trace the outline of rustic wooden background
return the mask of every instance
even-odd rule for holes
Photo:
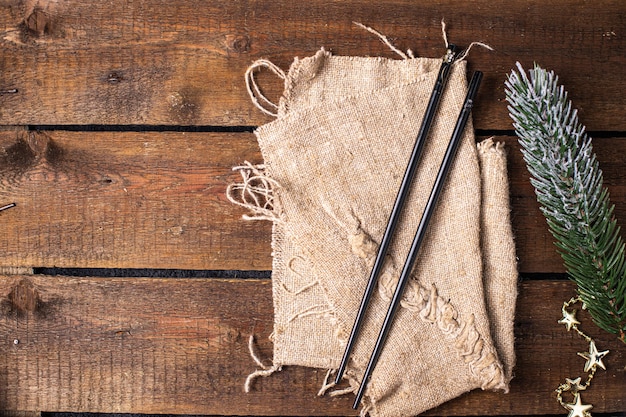
[[[537,206],[506,110],[503,81],[517,60],[528,68],[535,62],[558,73],[594,140],[594,145],[621,224],[626,223],[626,4],[623,0],[500,1],[404,0],[299,1],[279,0],[113,0],[1,0],[0,11],[0,203],[17,202],[17,207],[0,213],[0,397],[0,409],[9,414],[49,412],[160,413],[219,415],[354,415],[350,398],[316,398],[325,372],[293,367],[257,382],[251,394],[242,393],[243,379],[256,367],[247,350],[248,336],[256,335],[262,357],[271,358],[270,334],[272,325],[270,224],[241,221],[242,210],[226,202],[225,186],[238,178],[230,169],[243,161],[262,162],[252,129],[270,120],[250,104],[242,75],[253,60],[264,57],[287,69],[294,56],[310,56],[322,46],[336,54],[395,57],[377,38],[352,24],[354,20],[377,28],[402,49],[411,48],[418,56],[439,57],[443,49],[440,20],[447,19],[449,40],[463,47],[476,40],[493,45],[495,52],[473,49],[468,66],[486,73],[474,114],[478,138],[494,135],[508,144],[512,211],[521,277],[516,326],[518,364],[510,395],[474,391],[427,414],[432,415],[481,415],[564,414],[552,392],[564,378],[581,375],[583,360],[575,354],[588,346],[558,325],[561,303],[574,294]],[[626,408],[626,345],[599,331],[583,316],[584,327],[610,355],[585,396],[596,414],[623,415]],[[279,97],[282,86],[278,79],[260,75],[268,97]]]

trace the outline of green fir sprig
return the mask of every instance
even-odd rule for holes
[[[626,264],[624,254],[624,244],[615,218],[607,189],[603,185],[603,176],[592,148],[591,139],[585,132],[585,127],[579,123],[577,112],[572,106],[563,87],[558,85],[558,77],[536,65],[527,75],[521,65],[517,62],[518,71],[513,70],[505,84],[509,112],[515,128],[537,197],[570,278],[577,284],[578,294],[597,325],[626,343]]]

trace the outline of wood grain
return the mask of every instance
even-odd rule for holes
[[[326,371],[292,367],[256,382],[251,394],[243,394],[242,388],[245,377],[256,368],[247,349],[249,335],[256,336],[261,357],[271,358],[272,305],[270,280],[164,279],[101,279],[36,276],[1,276],[0,281],[0,333],[4,335],[0,350],[0,402],[6,410],[162,413],[297,415],[354,415],[350,398],[315,397]],[[562,302],[571,296],[574,287],[568,282],[536,281],[521,284],[516,325],[518,361],[515,380],[508,395],[475,391],[432,411],[429,415],[450,415],[547,414],[563,412],[554,400],[553,390],[563,378],[581,374],[582,361],[575,352],[586,350],[585,342],[562,329],[557,323]],[[595,413],[624,410],[626,350],[616,338],[597,333],[590,324],[589,329],[601,347],[612,351],[606,361],[607,371],[599,372],[584,400],[593,403]]]
[[[245,211],[227,201],[225,191],[227,184],[237,181],[240,177],[230,169],[246,160],[256,163],[263,161],[252,133],[152,132],[71,132],[67,131],[27,132],[19,130],[0,132],[0,202],[17,202],[18,206],[0,214],[3,224],[0,234],[0,265],[16,267],[53,267],[148,268],[231,270],[271,270],[270,225],[266,222],[245,222],[240,217]],[[509,147],[509,176],[511,183],[512,220],[516,240],[520,272],[525,273],[563,272],[562,264],[538,207],[515,137],[496,137]],[[602,138],[595,141],[595,148],[621,224],[626,221],[626,188],[623,168],[626,164],[626,141],[618,138]]]
[[[0,213],[0,415],[37,416],[42,411],[227,415],[355,415],[351,397],[316,397],[326,371],[292,367],[256,382],[250,395],[242,393],[244,378],[257,367],[248,353],[248,337],[254,334],[261,358],[271,358],[272,304],[270,280],[114,278],[76,278],[31,274],[33,267],[101,268],[149,268],[207,270],[271,270],[270,224],[240,220],[244,210],[227,202],[224,188],[239,178],[230,168],[246,160],[256,164],[263,161],[252,132],[228,132],[229,126],[255,126],[271,121],[251,104],[242,76],[254,59],[267,58],[287,71],[295,56],[306,57],[323,47],[338,55],[399,57],[373,35],[353,25],[356,20],[383,32],[401,51],[410,48],[419,56],[442,56],[441,18],[447,20],[449,40],[464,48],[472,41],[484,41],[496,50],[472,49],[468,70],[479,69],[486,73],[473,115],[478,130],[511,131],[502,84],[517,60],[528,69],[535,62],[557,72],[588,130],[600,132],[593,144],[620,223],[626,225],[626,94],[626,35],[626,2],[619,0],[508,1],[408,0],[289,1],[115,0],[2,0],[0,6],[0,204],[16,201],[17,207]],[[581,375],[583,360],[575,354],[587,349],[586,343],[557,324],[562,303],[575,293],[571,282],[535,279],[521,282],[515,323],[518,363],[509,395],[474,391],[425,414],[430,415],[492,415],[565,414],[554,398],[554,390],[565,378]],[[514,136],[498,136],[507,143],[513,225],[521,274],[537,278],[564,271],[537,203]],[[597,414],[626,411],[626,349],[615,337],[602,333],[580,312],[584,328],[609,355],[584,398]],[[281,97],[283,82],[265,71],[256,75],[264,92],[274,101]]]
[[[488,0],[468,2],[432,0],[416,2],[403,0],[330,2],[319,0],[300,2],[281,0],[205,2],[200,0],[169,1],[159,0],[102,2],[98,1],[6,0],[0,6],[0,21],[3,55],[0,64],[0,91],[18,90],[0,95],[0,124],[81,124],[256,125],[269,121],[251,103],[244,89],[243,74],[252,61],[267,57],[286,70],[295,56],[306,57],[323,47],[337,54],[397,57],[373,35],[353,25],[353,20],[372,26],[388,36],[402,50],[410,48],[420,56],[439,57],[444,52],[440,21],[445,16],[450,41],[464,47],[473,41],[484,41],[496,49],[493,53],[477,48],[470,53],[470,66],[486,72],[475,110],[477,129],[511,129],[504,100],[503,79],[518,60],[528,67],[534,62],[557,72],[568,89],[584,121],[591,130],[626,130],[626,121],[622,113],[626,105],[626,75],[622,69],[626,61],[626,38],[622,34],[626,4],[620,0],[604,0],[601,4],[580,0],[566,0],[558,3],[519,1],[496,4]],[[282,88],[282,80],[261,77],[268,96],[278,99]]]
[[[17,202],[17,207],[2,213],[3,225],[0,234],[0,265],[21,266],[129,268],[226,269],[267,269],[270,264],[270,224],[241,221],[242,211],[227,201],[224,188],[239,177],[231,168],[247,159],[253,163],[260,163],[258,147],[250,134],[64,132],[30,132],[17,131],[0,133],[0,200]]]

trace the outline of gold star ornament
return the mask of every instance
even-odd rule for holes
[[[571,404],[567,403],[563,405],[570,411],[567,417],[590,417],[591,415],[588,411],[593,408],[592,405],[585,405],[581,403],[581,398],[579,393],[576,393],[574,403]]]
[[[609,350],[603,351],[602,352],[598,351],[594,341],[592,340],[589,347],[589,352],[579,352],[578,355],[588,360],[587,361],[584,368],[584,372],[588,372],[598,366],[605,370],[607,369],[601,360],[609,353]]]
[[[581,383],[581,377],[578,377],[574,379],[566,378],[566,384],[564,384],[565,388],[566,391],[570,391],[574,394],[575,394],[586,389],[585,385]]]
[[[572,329],[581,337],[589,343],[589,352],[580,352],[577,354],[587,360],[583,369],[586,374],[586,381],[582,384],[582,377],[572,378],[566,378],[564,383],[560,384],[556,390],[556,399],[560,405],[569,411],[568,417],[592,417],[590,412],[592,405],[582,404],[580,393],[588,389],[595,374],[598,367],[606,370],[605,366],[602,360],[609,352],[608,350],[604,351],[598,351],[594,340],[577,327],[580,323],[575,316],[576,310],[567,311],[572,305],[579,302],[583,303],[583,309],[586,308],[580,297],[572,297],[570,300],[563,303],[562,312],[563,317],[557,322],[560,324],[565,324],[568,331]],[[562,398],[565,393],[573,396],[573,403],[567,402]]]
[[[562,311],[563,317],[557,322],[560,324],[565,324],[567,328],[568,332],[573,327],[581,323],[575,318],[576,310],[574,310],[571,312],[567,311],[563,306]]]

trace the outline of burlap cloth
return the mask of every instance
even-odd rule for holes
[[[255,130],[265,163],[261,166],[241,166],[244,182],[228,188],[230,199],[252,209],[256,218],[273,220],[273,226],[274,367],[263,376],[288,364],[335,370],[338,366],[383,233],[442,60],[418,58],[400,60],[358,57],[339,57],[322,50],[314,56],[295,60],[286,74],[266,61],[257,62],[246,76],[252,76],[256,68],[263,65],[285,79],[285,92],[273,110],[269,101],[262,102],[277,119]],[[515,360],[513,326],[517,279],[514,244],[510,225],[506,160],[502,145],[489,140],[476,145],[470,122],[430,226],[400,310],[363,399],[363,412],[376,416],[416,415],[475,388],[507,390]],[[466,93],[466,62],[455,63],[389,254],[346,374],[351,386],[357,388],[370,355]],[[250,91],[258,97],[260,90],[247,78]]]

